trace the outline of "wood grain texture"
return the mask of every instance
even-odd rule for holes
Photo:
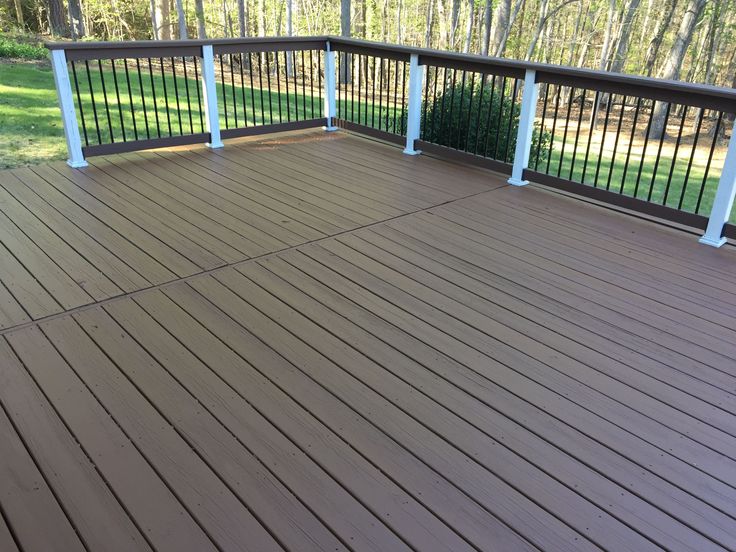
[[[341,133],[307,132],[239,141],[219,151],[197,149],[98,157],[82,172],[58,165],[15,170],[0,185],[0,246],[7,257],[0,267],[0,478],[0,548],[11,550],[181,550],[272,551],[657,550],[710,551],[736,548],[736,281],[734,248],[703,248],[691,235],[538,187],[512,188],[494,174],[428,156],[404,157],[397,148]]]

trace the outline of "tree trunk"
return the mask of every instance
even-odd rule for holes
[[[690,0],[682,19],[673,44],[660,73],[660,78],[678,80],[680,73],[681,65],[691,40],[697,23],[702,13],[707,0]],[[651,127],[650,138],[659,139],[666,131],[666,103],[658,102],[652,115],[653,119]]]
[[[246,15],[245,0],[238,0],[237,4],[238,10],[239,34],[240,37],[245,37],[248,35],[247,20]]]
[[[287,36],[293,36],[293,0],[286,0],[286,32]],[[293,51],[287,51],[286,56],[286,71],[287,77],[293,77],[294,73],[294,66]]]
[[[156,0],[150,0],[149,4],[150,6],[151,23],[152,29],[152,40],[159,40],[159,29],[157,17]]]
[[[204,9],[203,4],[203,0],[195,0],[195,10],[197,22],[198,32],[198,38],[203,39],[207,38],[206,32],[205,21]]]
[[[620,72],[623,70],[629,48],[631,33],[633,29],[632,23],[640,2],[640,0],[630,0],[623,17],[617,47],[611,64],[610,71],[615,72]]]
[[[451,9],[451,19],[449,41],[449,48],[454,50],[456,41],[456,33],[459,21],[460,0],[452,0]]]
[[[439,22],[439,40],[438,49],[448,49],[448,33],[447,22],[445,14],[444,0],[437,0],[437,18]]]
[[[161,40],[171,40],[170,11],[169,0],[157,0],[156,9],[156,17],[159,27],[158,38]]]
[[[55,36],[68,36],[68,30],[66,18],[64,12],[64,7],[61,0],[48,0],[48,21],[51,34]]]
[[[493,28],[491,32],[491,45],[488,51],[497,52],[505,34],[508,36],[509,26],[509,16],[511,9],[511,0],[500,0],[493,15]],[[546,5],[546,0],[541,1]]]
[[[25,28],[25,25],[22,5],[21,0],[14,0],[14,5],[17,23],[20,28],[23,29]]]
[[[69,0],[69,20],[71,36],[75,40],[85,37],[85,29],[80,2],[79,0]]]
[[[524,7],[525,0],[517,0],[506,25],[502,33],[500,41],[495,47],[492,54],[496,57],[502,57],[505,51],[508,38],[520,11]]]
[[[475,7],[474,0],[468,0],[468,16],[467,18],[465,42],[464,45],[463,52],[467,54],[470,50],[472,39],[472,32],[473,28],[475,11]]]
[[[481,50],[481,54],[485,56],[489,55],[490,47],[490,42],[492,19],[492,0],[486,0],[484,6],[484,15],[483,20],[484,24],[483,29],[483,34]]]
[[[424,45],[425,48],[431,48],[432,31],[434,20],[434,4],[433,0],[429,0],[427,6],[427,15],[425,23],[426,25]]]
[[[397,41],[396,39],[397,44],[401,44],[403,39],[402,34],[403,27],[402,20],[403,0],[398,0],[397,9]]]
[[[672,0],[674,1],[665,3],[665,12],[662,17],[658,20],[655,32],[647,50],[644,67],[644,72],[647,76],[651,76],[665,34],[670,25],[679,0]]]
[[[351,36],[351,0],[340,0],[340,10],[341,36],[347,37]],[[340,55],[340,72],[339,79],[341,84],[349,84],[351,79],[351,70],[350,72],[351,56],[343,51]]]
[[[183,4],[183,0],[176,0],[177,19],[178,23],[179,35],[179,39],[184,40],[188,39],[188,31],[187,27],[186,16]]]
[[[609,0],[609,7],[603,43],[601,51],[599,66],[600,70],[607,70],[609,54],[611,46],[613,25],[616,9],[616,0]]]

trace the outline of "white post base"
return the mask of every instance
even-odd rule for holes
[[[88,162],[86,160],[78,161],[67,160],[66,162],[68,166],[72,167],[73,168],[83,168],[88,166]]]
[[[727,241],[726,237],[722,237],[718,240],[713,240],[706,236],[702,236],[698,241],[702,244],[708,245],[713,247],[718,248],[724,245]]]
[[[510,184],[516,186],[525,186],[529,184],[529,181],[525,180],[521,180],[513,177],[511,177],[506,181]]]
[[[210,142],[206,143],[207,148],[216,149],[223,148],[224,146],[223,142],[221,140],[217,142]]]
[[[322,129],[327,132],[333,132],[338,130],[340,128],[336,126],[323,126]]]
[[[408,111],[407,118],[407,127],[405,147],[403,153],[409,155],[417,155],[422,152],[414,148],[415,141],[420,139],[422,91],[422,85],[424,77],[424,66],[419,65],[419,59],[417,54],[411,54],[409,72],[409,81],[407,107]]]

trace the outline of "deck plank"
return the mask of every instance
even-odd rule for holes
[[[11,550],[367,550],[733,550],[736,539],[736,291],[735,248],[703,248],[691,234],[533,185],[509,187],[501,175],[430,156],[404,156],[399,148],[343,132],[308,131],[232,140],[221,151],[195,146],[95,158],[86,169],[74,170],[61,163],[9,171],[0,186],[0,461],[0,548]]]

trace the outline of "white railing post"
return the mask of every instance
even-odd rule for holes
[[[331,46],[329,41],[327,41],[324,57],[325,76],[324,83],[324,114],[326,118],[326,124],[323,130],[330,131],[334,131],[338,129],[335,125],[335,121],[337,116],[336,109],[336,63],[335,52],[331,50]]]
[[[210,134],[210,140],[206,145],[211,148],[222,148],[223,144],[221,140],[219,121],[219,116],[215,78],[213,49],[212,45],[202,45],[202,84],[206,118],[207,130]]]
[[[729,144],[714,201],[705,234],[699,239],[700,243],[706,244],[715,247],[719,247],[726,243],[726,238],[722,236],[723,227],[729,220],[736,195],[736,133],[732,133]]]
[[[422,152],[414,149],[415,141],[420,138],[421,115],[421,104],[422,100],[421,96],[424,73],[424,66],[419,65],[418,54],[411,54],[410,61],[409,78],[408,107],[406,145],[403,154],[416,155]]]
[[[51,58],[54,77],[68,151],[68,157],[67,164],[74,168],[78,168],[87,166],[82,150],[81,141],[67,65],[65,50],[51,50]]]
[[[520,186],[527,185],[529,181],[523,180],[523,172],[528,166],[533,137],[534,124],[536,113],[538,90],[539,86],[535,81],[535,71],[527,69],[525,73],[521,106],[513,166],[511,176],[508,180],[509,184]]]

